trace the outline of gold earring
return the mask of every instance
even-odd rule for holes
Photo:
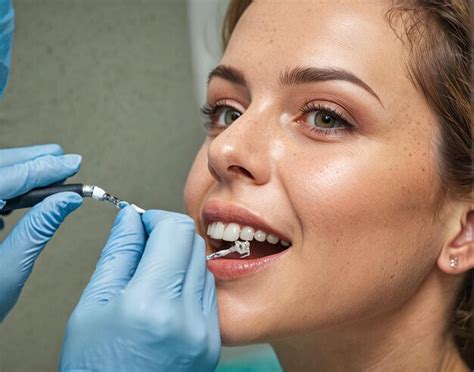
[[[453,255],[450,255],[450,266],[453,270],[454,269],[458,266],[458,257]]]

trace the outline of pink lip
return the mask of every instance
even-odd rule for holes
[[[231,280],[253,274],[271,265],[289,250],[285,250],[281,252],[273,255],[255,259],[246,260],[248,259],[216,259],[208,261],[207,264],[208,269],[212,272],[217,280]]]
[[[204,205],[201,212],[203,226],[202,226],[202,231],[206,231],[209,223],[213,221],[220,221],[225,223],[234,222],[244,226],[250,226],[272,234],[283,240],[290,241],[290,239],[282,232],[275,229],[263,219],[254,213],[244,208],[216,199],[212,199],[207,202]]]
[[[249,226],[272,234],[283,240],[290,241],[284,233],[273,228],[270,224],[254,213],[246,209],[223,201],[218,199],[212,199],[205,203],[201,211],[202,231],[206,231],[209,223],[213,221],[230,222],[234,222],[244,226]],[[217,280],[230,280],[253,274],[271,265],[289,250],[285,250],[276,254],[254,259],[215,259],[207,262],[207,267],[214,275]],[[216,241],[208,236],[205,237],[211,246],[215,246]]]

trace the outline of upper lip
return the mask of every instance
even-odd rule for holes
[[[285,233],[277,229],[255,213],[245,208],[217,199],[211,199],[204,204],[201,212],[202,222],[204,224],[203,231],[206,231],[209,223],[215,221],[220,221],[224,223],[230,223],[232,222],[240,224],[242,226],[249,226],[254,228],[274,235],[280,239],[285,241],[292,242]]]

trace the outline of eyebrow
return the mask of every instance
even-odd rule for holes
[[[243,73],[239,70],[233,67],[224,65],[219,65],[209,73],[208,80],[208,85],[213,78],[218,77],[236,84],[245,86],[246,82]]]
[[[369,85],[352,73],[346,70],[337,68],[296,67],[291,69],[287,67],[284,72],[280,75],[279,82],[281,86],[289,86],[301,84],[338,80],[346,81],[359,86],[376,98],[383,107],[383,105],[380,99],[373,89]],[[224,65],[219,65],[211,71],[208,77],[208,85],[213,78],[218,77],[239,85],[247,86],[244,75],[241,71],[233,67]]]

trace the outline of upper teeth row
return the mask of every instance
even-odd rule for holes
[[[219,221],[209,223],[207,231],[207,235],[214,239],[221,239],[227,241],[234,241],[239,240],[250,241],[254,239],[260,242],[266,241],[272,244],[276,244],[280,241],[283,246],[288,246],[291,244],[287,241],[281,240],[277,237],[275,235],[264,232],[260,230],[256,230],[249,226],[245,226],[241,228],[239,224],[235,223],[228,223],[226,224]]]

